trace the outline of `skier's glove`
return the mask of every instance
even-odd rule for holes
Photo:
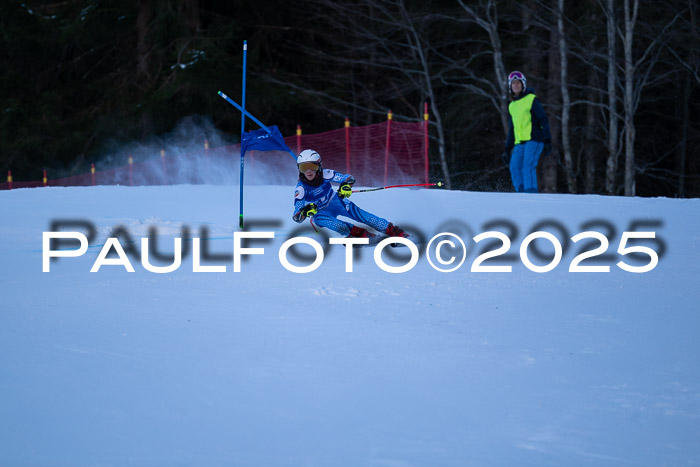
[[[347,183],[343,183],[338,189],[338,196],[341,198],[346,198],[351,196],[352,192],[352,187],[351,185]]]
[[[501,156],[504,164],[507,166],[509,165],[510,159],[510,152],[509,150],[505,150],[502,154]]]
[[[312,203],[305,206],[300,211],[301,215],[305,217],[311,217],[315,215],[318,211],[316,205]]]

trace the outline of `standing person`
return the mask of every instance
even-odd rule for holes
[[[342,216],[369,226],[378,231],[392,237],[409,237],[404,231],[383,218],[377,216],[361,209],[348,199],[352,193],[352,185],[356,182],[353,176],[340,173],[334,170],[322,168],[320,155],[312,149],[306,149],[301,152],[297,158],[297,163],[299,171],[299,180],[294,191],[294,211],[293,220],[300,224],[308,217],[313,217],[313,224],[330,229],[345,237],[371,238],[377,235],[351,223],[339,220],[337,216]],[[340,184],[337,194],[333,189],[331,182]]]
[[[526,87],[526,79],[522,72],[514,71],[508,75],[508,84],[512,100],[509,105],[509,133],[505,144],[504,161],[508,164],[508,158],[511,151],[509,167],[513,184],[516,192],[537,193],[538,189],[536,172],[539,159],[541,154],[547,155],[551,150],[551,135],[548,120],[541,103],[536,97],[532,89]]]

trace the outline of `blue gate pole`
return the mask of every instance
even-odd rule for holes
[[[243,60],[242,83],[242,97],[241,120],[241,145],[240,174],[239,181],[240,189],[239,200],[240,204],[239,215],[239,228],[243,228],[243,192],[244,170],[244,153],[242,144],[243,140],[243,136],[245,129],[245,119],[246,115],[245,108],[246,84],[247,40],[244,40],[243,45]]]

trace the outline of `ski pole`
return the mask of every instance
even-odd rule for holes
[[[315,225],[313,221],[313,216],[311,217],[309,217],[310,224],[316,233],[318,233],[318,230],[317,230]]]
[[[436,186],[440,187],[443,186],[442,182],[434,182],[436,183],[416,184],[393,185],[387,186],[367,189],[355,190],[351,191],[354,193],[376,191],[385,189],[401,187],[406,187],[429,186]]]

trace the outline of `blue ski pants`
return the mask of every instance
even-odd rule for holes
[[[543,142],[533,141],[528,141],[515,145],[512,153],[510,163],[510,171],[513,184],[516,192],[538,193],[537,176],[536,172],[538,162],[544,146]]]
[[[353,224],[336,219],[339,216],[343,216],[362,223],[371,227],[378,231],[383,233],[389,224],[388,220],[382,218],[363,210],[347,199],[341,199],[335,194],[328,205],[317,213],[313,218],[313,223],[318,226],[328,228],[336,232],[345,237],[349,234]]]

